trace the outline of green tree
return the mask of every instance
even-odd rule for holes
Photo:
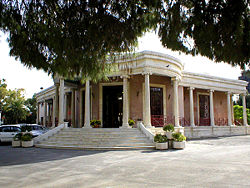
[[[36,106],[37,104],[36,99],[34,94],[32,98],[29,98],[25,101],[25,105],[28,112],[28,114],[26,118],[26,123],[31,124],[37,123],[36,122],[36,114],[37,116],[36,112],[37,108]]]
[[[24,90],[25,89],[18,89],[14,90],[8,90],[8,92],[4,100],[3,111],[4,123],[7,124],[15,124],[25,122],[27,114],[27,111],[25,105],[25,99],[23,94]]]
[[[243,106],[236,105],[235,104],[233,108],[234,110],[234,118],[235,120],[239,120],[242,121],[243,119]],[[246,110],[247,114],[247,119],[249,125],[250,123],[250,109],[247,108]]]
[[[48,72],[71,77],[87,75],[93,79],[104,73],[107,57],[111,61],[116,60],[113,55],[119,52],[126,52],[132,50],[137,43],[137,38],[150,29],[157,31],[163,45],[168,48],[184,52],[190,54],[200,54],[216,61],[224,61],[234,65],[239,65],[243,68],[249,66],[250,49],[249,47],[250,39],[249,35],[250,31],[249,24],[249,3],[245,0],[229,0],[225,1],[215,0],[203,0],[199,1],[191,0],[121,0],[114,1],[106,0],[70,0],[57,0],[53,1],[41,0],[32,1],[30,0],[12,0],[14,1],[0,0],[0,30],[10,33],[8,40],[10,48],[10,54],[19,59],[26,66],[44,70]]]
[[[246,108],[250,108],[250,95],[248,95],[250,94],[246,95],[245,99],[246,97]],[[242,106],[243,105],[242,100],[242,96],[239,96],[239,98],[235,103],[235,105],[239,105]]]
[[[7,88],[7,84],[5,83],[5,79],[1,79],[0,82],[0,110],[2,110],[4,102],[4,100],[8,92]]]

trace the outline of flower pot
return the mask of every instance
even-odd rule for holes
[[[186,142],[185,141],[181,142],[173,141],[173,148],[176,149],[184,149],[185,147]]]
[[[22,141],[22,147],[26,147],[24,148],[28,147],[32,147],[33,145],[33,140],[29,141]]]
[[[168,139],[172,139],[172,133],[174,132],[166,132],[166,135]]]
[[[164,150],[168,149],[168,142],[164,142],[166,143],[155,143],[156,147],[156,149],[160,150]]]
[[[12,140],[12,147],[21,147],[21,141],[19,140]]]

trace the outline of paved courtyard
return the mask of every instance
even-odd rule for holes
[[[118,187],[196,187],[250,187],[250,136],[238,136],[212,139],[188,141],[186,150],[171,150],[165,151],[145,150],[123,151],[96,151],[64,150],[29,148],[25,149],[19,148],[13,148],[9,145],[0,145],[0,187],[101,187],[113,188]]]

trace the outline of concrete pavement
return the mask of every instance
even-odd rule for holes
[[[209,187],[250,187],[250,136],[239,136],[235,137],[229,137],[189,141],[185,150],[170,150],[166,151],[146,150],[122,151],[93,151],[71,150],[42,149],[38,148],[13,148],[7,145],[0,146],[0,187],[105,187],[109,188],[124,187]]]

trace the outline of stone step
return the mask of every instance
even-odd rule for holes
[[[118,135],[120,134],[114,135],[102,135],[104,134],[96,135],[70,135],[62,134],[59,134],[52,136],[57,138],[61,137],[59,138],[75,138],[79,139],[88,138],[92,139],[93,138],[121,138],[119,139],[128,138],[146,138],[146,136],[141,134],[142,135],[137,134],[139,135]]]
[[[82,149],[89,149],[93,148],[97,149],[100,148],[104,149],[125,148],[129,149],[134,148],[154,148],[154,144],[142,133],[137,129],[91,129],[72,128],[68,128],[62,130],[57,134],[51,137],[47,141],[43,141],[37,145],[37,147],[58,148],[77,149],[75,148]]]
[[[86,141],[106,141],[110,140],[117,141],[121,140],[122,141],[128,141],[126,140],[131,141],[145,141],[149,140],[145,137],[128,137],[124,138],[118,137],[113,137],[109,138],[103,137],[94,138],[80,137],[82,138],[74,137],[61,137],[55,136],[57,137],[53,137],[49,138],[50,141],[54,140],[71,141],[75,141],[79,140]]]
[[[136,128],[129,128],[125,129],[121,128],[87,128],[89,129],[85,128],[64,128],[61,130],[66,131],[77,131],[75,132],[82,131],[87,132],[87,131],[91,132],[96,131],[102,131],[100,132],[111,131],[113,132],[118,131],[118,132],[125,131],[138,131],[138,129]]]
[[[151,141],[146,139],[140,140],[117,140],[113,139],[99,140],[66,140],[54,139],[50,139],[46,141],[49,142],[55,142],[72,143],[88,143],[92,144],[107,143],[136,143],[141,142],[148,143],[152,143]]]
[[[75,135],[86,135],[93,134],[93,135],[97,134],[95,135],[102,134],[106,135],[111,134],[126,134],[130,135],[141,134],[143,133],[138,132],[140,131],[126,132],[120,132],[116,131],[112,132],[113,131],[105,132],[95,131],[91,132],[73,131],[61,131],[60,134]]]
[[[57,145],[51,145],[41,144],[37,144],[36,147],[44,148],[48,148],[63,149],[75,149],[92,150],[143,150],[141,149],[146,150],[150,150],[155,149],[155,146],[131,146],[123,147],[125,146],[121,147],[98,147],[100,146],[92,147],[94,146],[89,147],[78,145],[69,146]]]
[[[154,144],[152,143],[123,143],[98,143],[98,145],[89,143],[75,142],[68,143],[62,142],[56,142],[46,141],[41,144],[50,145],[62,145],[66,146],[73,145],[71,146],[77,145],[81,145],[83,147],[97,147],[102,146],[109,147],[113,146],[111,147],[124,146],[122,147],[129,146],[154,146]]]

